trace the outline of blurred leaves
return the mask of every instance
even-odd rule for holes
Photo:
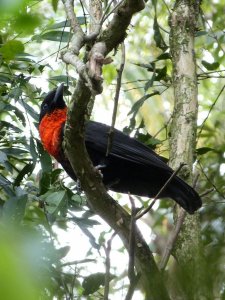
[[[70,41],[69,40],[71,36],[70,32],[62,31],[49,31],[47,32],[42,34],[42,35],[35,36],[34,35],[33,40],[41,41],[39,40],[48,40],[53,41],[62,42],[66,43]]]
[[[99,272],[90,275],[85,278],[82,284],[83,289],[84,287],[83,295],[87,295],[92,294],[97,291],[100,287],[100,286],[104,286],[105,282],[105,273],[101,273]],[[110,280],[111,280],[116,276],[114,276],[110,274]]]
[[[24,51],[24,47],[21,41],[16,40],[12,40],[7,42],[0,48],[0,53],[1,53],[3,57],[6,61],[14,59],[16,55]]]
[[[41,25],[41,17],[36,13],[37,14],[25,13],[20,13],[22,14],[18,14],[14,21],[14,27],[17,33],[24,35],[26,35],[33,34],[36,27],[39,27],[37,26]]]

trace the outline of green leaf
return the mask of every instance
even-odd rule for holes
[[[28,199],[27,194],[24,194],[13,197],[12,197],[6,201],[3,207],[2,217],[4,221],[11,221],[18,222],[22,221],[23,217],[24,217],[27,200]]]
[[[0,49],[0,53],[2,53],[3,58],[6,60],[10,60],[14,59],[17,54],[24,51],[24,46],[22,42],[17,40],[13,40],[6,42]]]
[[[28,13],[21,13],[16,16],[14,23],[14,28],[19,34],[23,34],[28,35],[33,33],[36,27],[38,27],[41,23],[41,17],[37,14],[33,14],[30,12]]]
[[[59,22],[49,26],[48,29],[56,29],[68,27],[70,28],[70,21],[68,20],[60,22]],[[80,25],[84,25],[85,23],[85,18],[83,17],[77,17],[78,22]]]
[[[128,114],[128,115],[132,114],[136,114],[140,108],[144,103],[147,99],[155,95],[159,94],[159,92],[157,91],[150,94],[147,94],[145,95],[141,98],[133,105],[131,110]]]
[[[166,53],[168,52],[164,53],[163,53],[157,57],[155,61],[152,62],[154,62],[158,61],[163,60],[171,59],[171,57],[170,53]]]
[[[56,181],[58,181],[59,177],[63,170],[61,169],[54,169],[51,174],[51,181],[53,185]]]
[[[99,272],[92,274],[86,277],[83,282],[82,285],[83,289],[84,287],[83,295],[87,295],[92,294],[97,291],[100,287],[105,285],[105,273],[104,273]],[[109,276],[110,282],[115,276],[111,274],[110,273]]]
[[[48,40],[52,41],[63,42],[68,43],[71,37],[71,36],[70,32],[62,31],[49,31],[45,33],[40,36],[39,37],[44,40]],[[35,37],[34,38],[35,40]]]
[[[197,148],[196,151],[197,155],[202,155],[210,151],[215,151],[215,149],[208,147],[200,147],[202,148]]]
[[[148,147],[149,145],[151,149],[155,149],[156,147],[156,145],[162,144],[162,140],[161,142],[160,140],[153,137],[149,134],[148,133],[146,134],[145,134],[138,132],[135,134],[135,138],[136,138],[141,142],[147,145]]]
[[[25,108],[27,113],[36,121],[40,120],[39,119],[39,114],[28,104],[24,101],[19,100],[19,103]]]
[[[7,185],[11,185],[11,182],[0,174],[0,186],[2,186],[2,187]]]
[[[99,273],[92,274],[86,277],[83,282],[82,285],[83,289],[84,287],[83,295],[87,295],[92,294],[97,291],[100,287],[100,286],[104,286],[105,282],[105,273],[103,273],[97,272]]]
[[[13,76],[9,75],[7,75],[0,73],[0,79],[1,83],[11,83],[13,79]],[[0,51],[1,53],[1,48]]]
[[[147,81],[144,88],[145,92],[151,87],[152,87],[156,77],[156,75],[155,71],[154,71],[152,76],[150,80]]]
[[[17,117],[19,121],[21,121],[22,124],[25,128],[26,124],[26,120],[24,116],[24,113],[15,106],[8,104],[10,105],[8,105],[4,108],[8,111],[13,111],[16,116]]]
[[[48,26],[48,29],[57,29],[61,28],[70,27],[70,21],[68,20],[64,21],[61,22],[55,23],[52,25]]]
[[[219,62],[209,63],[203,60],[202,59],[202,63],[205,68],[210,71],[212,70],[216,70],[220,65]]]
[[[97,221],[92,219],[85,218],[81,218],[73,216],[71,219],[77,224],[82,225],[84,227],[93,227],[95,225],[99,225],[101,224]]]
[[[3,190],[4,190],[8,197],[13,197],[15,194],[14,190],[12,188],[11,182],[6,178],[0,174],[0,185]]]
[[[71,83],[75,81],[76,79],[74,77],[70,76],[62,75],[58,75],[60,76],[53,76],[49,78],[49,81],[53,81],[60,82],[60,83],[63,82],[67,84],[67,83]]]
[[[50,173],[52,170],[52,161],[50,156],[44,149],[41,143],[38,139],[36,139],[37,145],[37,147],[39,155],[40,160],[43,173]]]
[[[154,18],[153,30],[154,28],[154,39],[156,43],[156,46],[163,50],[164,52],[167,48],[168,50],[168,47],[164,41],[162,36],[160,30],[157,19],[156,15]]]
[[[17,101],[20,97],[22,94],[22,89],[20,87],[16,87],[12,89],[11,89],[9,93],[9,97],[15,99]],[[18,112],[18,109],[17,110]]]
[[[56,12],[58,7],[58,4],[59,0],[52,0],[52,6],[54,11]]]
[[[38,153],[37,153],[34,141],[35,141],[33,137],[31,135],[30,139],[29,150],[30,148],[30,153],[33,159],[33,163],[35,166],[38,157]]]
[[[65,190],[61,190],[63,191],[51,192],[50,194],[46,199],[45,197],[46,204],[47,202],[46,209],[49,214],[53,214],[57,213],[60,209],[60,207],[62,203],[65,199],[66,195],[66,191]]]
[[[8,159],[7,155],[2,151],[0,149],[0,164],[1,164],[5,163]]]
[[[51,177],[50,173],[44,172],[42,172],[40,177],[39,184],[39,194],[42,195],[46,193],[49,189],[51,184]]]
[[[157,77],[156,75],[155,80],[160,81],[162,79],[166,80],[167,72],[167,66],[166,66],[161,69],[157,69]]]
[[[17,176],[14,182],[14,186],[19,186],[24,177],[27,175],[29,176],[33,171],[35,166],[33,163],[31,163],[24,166],[24,167]]]
[[[21,129],[17,127],[6,121],[0,121],[0,130],[4,130],[2,129],[4,128],[8,130],[10,130],[10,129],[17,133],[21,133],[22,131]]]
[[[29,152],[25,150],[20,148],[14,147],[10,147],[12,148],[2,148],[2,152],[3,150],[8,156],[12,156],[16,158],[20,157],[24,154],[28,153]]]
[[[57,258],[59,260],[63,258],[67,255],[70,250],[70,246],[65,246],[63,247],[62,247],[56,250]]]
[[[48,219],[51,223],[55,222],[56,219],[58,215],[63,216],[65,216],[67,211],[67,202],[68,204],[67,198],[66,191],[64,190],[53,192],[51,190],[41,197],[46,201],[46,210],[48,213]]]
[[[208,34],[208,32],[206,31],[199,31],[195,32],[195,37],[198,37],[203,36]]]
[[[142,68],[144,68],[148,70],[149,72],[153,72],[155,68],[155,66],[154,62],[148,64],[140,63],[133,63],[133,64]]]

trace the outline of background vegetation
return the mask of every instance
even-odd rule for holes
[[[0,199],[1,211],[0,234],[0,272],[1,276],[0,293],[2,299],[72,299],[102,299],[105,271],[105,260],[110,253],[112,267],[111,272],[110,295],[122,300],[125,296],[128,283],[126,265],[120,261],[126,261],[127,257],[122,244],[117,237],[111,240],[113,231],[87,207],[85,197],[61,169],[44,150],[40,142],[37,129],[40,104],[47,91],[64,82],[69,86],[68,95],[70,95],[77,76],[71,67],[67,68],[60,58],[60,51],[67,47],[71,34],[62,3],[56,0],[30,1],[9,1],[0,1],[0,150]],[[225,162],[225,130],[224,119],[225,115],[224,92],[225,85],[224,38],[224,13],[225,1],[203,1],[196,32],[195,49],[196,53],[199,95],[199,105],[197,147],[195,161],[195,175],[199,174],[197,189],[201,195],[213,187],[212,192],[203,197],[203,206],[200,212],[201,221],[202,261],[200,266],[203,274],[201,284],[206,291],[203,299],[225,299],[224,273],[224,237],[225,195],[224,184]],[[173,90],[171,84],[172,68],[169,51],[169,33],[168,18],[174,1],[149,1],[144,9],[132,19],[125,44],[126,48],[126,62],[122,80],[122,85],[116,127],[135,136],[157,151],[161,156],[169,157],[168,133],[173,111]],[[157,261],[165,247],[165,243],[173,226],[172,210],[174,204],[170,201],[160,201],[140,225]],[[116,84],[117,69],[121,60],[121,50],[110,54],[114,61],[103,69],[104,91],[97,99],[93,111],[92,118],[110,124]],[[165,272],[165,278],[171,278],[167,282],[171,295],[175,289],[174,282],[188,281],[189,274],[176,273],[176,264],[171,257]],[[83,13],[82,7],[78,2],[75,7],[84,31],[89,25],[89,16]],[[129,198],[114,195],[127,210],[129,210]],[[148,205],[148,199],[137,199],[137,205]],[[142,293],[138,290],[133,298],[141,299]],[[108,2],[104,1],[103,7],[107,7]],[[113,244],[109,252],[109,242]],[[81,253],[76,253],[78,247]]]

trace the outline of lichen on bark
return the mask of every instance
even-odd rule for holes
[[[200,5],[200,1],[195,1],[177,0],[170,17],[170,25],[171,29],[170,36],[170,45],[173,68],[173,77],[174,97],[175,101],[174,106],[173,118],[170,130],[170,164],[172,168],[177,168],[182,163],[186,163],[186,167],[182,169],[181,176],[191,184],[193,179],[192,170],[196,142],[197,120],[198,105],[197,98],[198,91],[196,69],[196,65],[194,47],[194,38],[198,17]],[[200,240],[200,232],[199,213],[190,216],[186,216],[183,226],[173,250],[173,254],[180,266],[188,275],[192,274],[191,282],[188,283],[191,292],[186,294],[184,299],[198,299],[198,293],[195,293],[197,284],[196,277],[196,270]],[[176,208],[174,214],[174,220],[176,221],[181,208]]]

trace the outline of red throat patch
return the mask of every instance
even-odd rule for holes
[[[51,114],[46,114],[42,119],[39,126],[39,132],[42,143],[47,152],[54,157],[57,158],[59,154],[61,147],[61,129],[66,120],[67,111],[67,107],[63,109],[58,109],[54,110]]]

